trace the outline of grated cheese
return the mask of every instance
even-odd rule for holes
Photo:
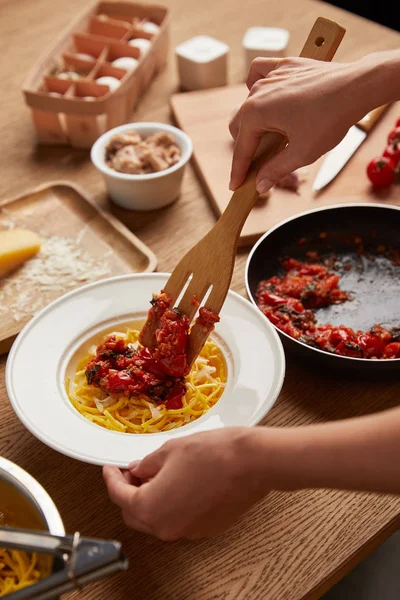
[[[79,246],[76,239],[57,236],[42,237],[42,247],[37,256],[33,258],[14,273],[0,280],[0,316],[6,314],[12,317],[17,322],[33,315],[44,307],[56,297],[81,285],[101,279],[111,274],[110,268],[98,259],[90,256],[83,250]]]

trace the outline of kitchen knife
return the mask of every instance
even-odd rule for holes
[[[384,105],[370,112],[360,121],[355,125],[351,127],[346,135],[340,143],[327,154],[318,172],[313,184],[313,191],[318,192],[334,179],[365,139],[370,131],[379,119],[389,105]]]

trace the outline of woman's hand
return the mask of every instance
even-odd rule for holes
[[[379,73],[379,54],[370,55],[359,61],[351,63],[333,63],[301,58],[258,58],[252,64],[247,82],[250,94],[230,124],[230,130],[235,142],[230,187],[235,190],[243,181],[263,134],[268,131],[281,132],[289,140],[286,148],[262,167],[257,175],[257,191],[262,194],[289,173],[313,162],[340,142],[350,127],[371,110],[380,105],[380,99],[385,97],[379,87],[389,88],[385,79],[385,62],[383,57],[389,55],[391,60],[397,56],[390,53],[381,53],[382,66]]]
[[[253,505],[271,490],[291,490],[320,488],[385,492],[400,494],[400,407],[377,414],[312,426],[284,428],[257,427],[251,428],[230,428],[191,435],[168,442],[158,450],[124,472],[115,467],[104,467],[103,473],[111,500],[121,508],[124,521],[131,528],[154,535],[162,540],[192,539],[220,534],[226,530]]]
[[[133,464],[124,474],[117,467],[104,467],[103,473],[111,500],[121,508],[124,522],[131,528],[154,535],[163,540],[192,539],[219,534],[226,530],[247,510],[269,491],[264,478],[258,474],[252,441],[255,429],[231,428],[192,435],[168,442],[157,451],[149,455],[138,464]]]

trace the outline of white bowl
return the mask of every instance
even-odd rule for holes
[[[179,129],[167,124],[152,122],[139,122],[126,124],[112,129],[103,134],[93,145],[91,151],[91,159],[95,167],[103,174],[109,194],[114,203],[123,208],[130,210],[144,211],[159,209],[170,204],[176,200],[180,193],[185,166],[192,156],[192,143],[189,136]],[[127,131],[135,131],[146,137],[161,131],[169,133],[174,137],[181,151],[181,158],[178,163],[167,169],[159,172],[148,174],[123,174],[107,166],[105,160],[105,148],[114,134]]]
[[[65,378],[75,367],[77,350],[97,333],[109,327],[111,331],[120,323],[135,319],[145,319],[152,293],[164,288],[168,274],[143,274],[119,276],[84,286],[67,294],[53,302],[30,321],[20,333],[9,354],[6,371],[6,383],[9,399],[17,415],[30,432],[50,447],[68,456],[93,464],[111,464],[126,468],[130,461],[142,458],[158,448],[167,440],[202,431],[231,426],[251,426],[257,424],[272,407],[279,394],[284,379],[285,361],[282,344],[277,333],[266,317],[246,299],[230,290],[221,313],[221,319],[212,335],[224,353],[228,372],[225,390],[218,402],[206,413],[196,420],[182,427],[161,433],[131,434],[107,430],[89,421],[74,408],[65,391]]]

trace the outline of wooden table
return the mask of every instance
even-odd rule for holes
[[[78,530],[87,535],[120,539],[130,560],[130,571],[88,588],[78,597],[113,600],[296,600],[317,598],[398,527],[400,512],[400,498],[375,495],[320,491],[306,491],[290,494],[273,493],[249,513],[228,534],[213,540],[166,544],[126,530],[116,509],[108,501],[99,468],[75,462],[47,448],[25,430],[13,413],[7,399],[4,383],[5,358],[0,359],[0,402],[1,408],[0,453],[28,470],[45,486],[60,510],[68,532]],[[102,204],[106,203],[102,180],[92,167],[87,153],[69,149],[36,147],[29,115],[20,92],[22,80],[38,55],[82,5],[82,0],[14,0],[0,0],[0,13],[2,53],[2,91],[0,95],[1,133],[1,198],[10,197],[47,180],[70,179],[84,186]],[[236,0],[168,0],[172,10],[172,46],[196,34],[209,33],[231,45],[230,81],[235,84],[243,79],[241,40],[245,28],[258,24],[284,26],[291,30],[290,53],[297,54],[315,18],[320,14],[337,20],[349,30],[337,55],[338,60],[355,59],[370,51],[398,47],[400,35],[322,3],[305,0],[247,0],[245,11]],[[398,383],[379,384],[346,380],[324,373],[309,371],[289,357],[286,380],[279,400],[265,421],[265,425],[297,425],[364,414],[394,406],[398,401]],[[167,271],[173,268],[178,258],[212,226],[215,217],[193,172],[186,175],[182,197],[174,207],[152,214],[123,216],[125,221],[158,255],[160,270]],[[168,69],[157,80],[142,100],[136,119],[169,121],[168,97],[176,88],[175,64],[171,57]],[[243,273],[247,251],[239,251],[232,288],[244,294]]]

